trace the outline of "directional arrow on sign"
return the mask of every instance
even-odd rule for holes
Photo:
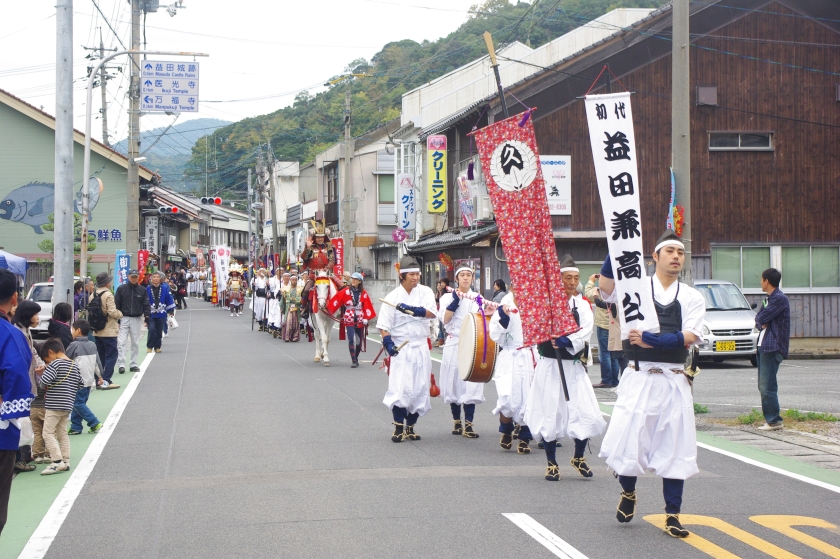
[[[152,103],[154,99],[152,97],[148,96],[147,96],[142,100],[147,103]]]
[[[150,70],[154,67],[149,63],[147,63],[144,67],[144,69]]]
[[[153,84],[151,80],[146,80],[144,83],[145,86],[147,86],[151,87]]]

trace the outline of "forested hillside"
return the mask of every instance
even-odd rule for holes
[[[664,0],[535,0],[531,3],[511,3],[507,0],[488,0],[473,7],[467,20],[454,32],[437,40],[419,43],[410,40],[388,43],[369,61],[362,59],[348,61],[347,72],[373,74],[369,77],[354,79],[352,83],[352,132],[358,135],[400,115],[401,94],[486,54],[482,33],[492,32],[497,47],[516,40],[537,47],[582,25],[603,14],[620,7],[647,8],[662,6]],[[216,192],[245,189],[246,167],[253,165],[258,144],[270,141],[277,159],[305,162],[343,137],[343,114],[346,81],[314,95],[302,90],[295,98],[293,104],[266,115],[246,119],[215,130],[215,159],[219,167],[210,177],[210,190]],[[199,139],[193,147],[187,174],[204,178],[205,144],[213,150],[213,143]]]

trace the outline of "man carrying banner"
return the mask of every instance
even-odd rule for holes
[[[567,254],[560,259],[562,285],[569,302],[569,306],[575,321],[580,328],[577,332],[539,344],[538,348],[540,356],[537,362],[534,380],[528,398],[524,420],[532,432],[540,435],[543,440],[548,463],[545,480],[558,481],[560,476],[556,458],[556,445],[559,438],[568,436],[574,439],[575,451],[571,463],[583,477],[592,477],[593,473],[585,461],[584,453],[588,440],[603,433],[606,426],[584,364],[589,359],[589,345],[594,319],[590,304],[577,292],[580,274],[572,257]],[[569,400],[564,399],[557,359],[558,347],[567,381]]]
[[[479,312],[478,303],[463,295],[473,296],[477,295],[470,289],[473,282],[473,271],[468,265],[460,265],[455,271],[455,281],[458,289],[444,293],[440,299],[439,319],[443,322],[447,336],[444,347],[440,370],[440,389],[445,403],[449,404],[454,422],[453,435],[462,435],[468,438],[477,438],[480,436],[474,431],[473,424],[476,403],[484,403],[483,383],[475,383],[462,380],[458,370],[458,346],[462,322],[468,314]],[[464,410],[464,424],[461,423],[461,405]]]
[[[515,423],[520,425],[517,450],[519,454],[530,454],[529,443],[533,438],[528,427],[524,422],[525,403],[534,375],[535,351],[533,347],[523,347],[523,338],[521,317],[516,306],[513,285],[510,291],[502,299],[490,322],[489,329],[490,338],[499,346],[500,351],[496,359],[493,379],[496,385],[497,403],[493,413],[499,415],[501,436],[500,445],[505,450],[511,449],[514,436]]]
[[[684,480],[698,473],[695,424],[691,384],[697,368],[685,366],[689,355],[688,347],[702,341],[702,325],[705,312],[704,297],[690,286],[677,280],[685,262],[685,247],[677,235],[669,230],[658,239],[654,252],[657,273],[644,282],[652,294],[659,326],[659,334],[632,328],[622,335],[625,354],[630,363],[620,380],[617,401],[599,454],[616,473],[623,490],[616,514],[618,521],[623,523],[632,520],[635,510],[637,476],[649,471],[663,478],[663,492],[667,517],[665,532],[674,537],[685,538],[690,534],[679,522]],[[618,300],[612,261],[608,255],[601,270],[600,287],[604,301],[614,303]],[[626,322],[627,309],[626,304],[622,310],[622,322]]]
[[[377,326],[381,334],[383,347],[390,357],[388,389],[382,402],[391,409],[395,428],[391,440],[396,443],[406,440],[420,440],[420,436],[413,431],[418,418],[430,411],[430,377],[432,367],[428,339],[430,332],[430,320],[437,319],[434,295],[431,289],[420,284],[420,264],[414,257],[406,256],[400,260],[400,286],[387,295],[380,310]]]

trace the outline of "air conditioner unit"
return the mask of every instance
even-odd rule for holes
[[[480,195],[475,198],[475,220],[489,220],[494,218],[492,205],[490,201],[489,195]]]

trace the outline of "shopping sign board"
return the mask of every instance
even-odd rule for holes
[[[343,238],[338,237],[330,240],[334,248],[335,262],[333,273],[337,276],[342,277],[344,270],[344,242]]]
[[[199,105],[199,66],[198,62],[145,60],[141,62],[140,99],[142,112],[190,112],[197,113]]]
[[[430,213],[446,213],[447,209],[447,137],[444,135],[434,135],[427,138],[428,176],[428,206],[427,211]]]
[[[544,180],[550,215],[571,215],[571,156],[540,155],[540,164]]]

